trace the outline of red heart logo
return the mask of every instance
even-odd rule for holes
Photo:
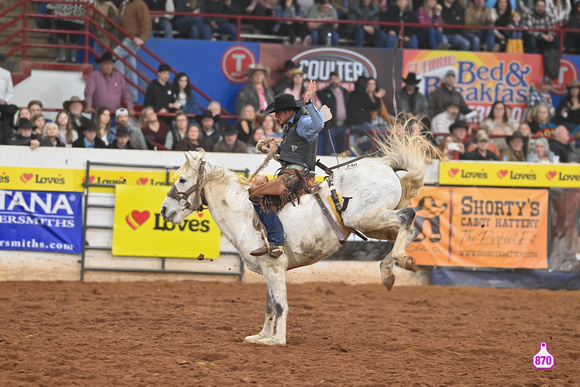
[[[550,171],[546,173],[546,177],[548,180],[552,180],[557,174],[557,171]]]
[[[33,174],[31,173],[25,173],[21,175],[20,178],[23,183],[27,183],[33,176]]]
[[[203,212],[199,212],[198,215],[198,217],[201,217],[199,218],[203,217],[204,213]]]
[[[137,182],[138,185],[146,185],[149,179],[147,178],[139,178]]]
[[[150,215],[150,211],[144,211],[142,212],[135,210],[126,216],[126,221],[129,225],[129,226],[135,230],[149,219]]]
[[[92,183],[94,182],[95,178],[95,176],[89,176],[89,182]],[[86,177],[83,177],[82,182],[85,183],[86,181]]]
[[[497,172],[497,176],[501,179],[503,178],[507,175],[508,171],[509,170],[501,170]]]
[[[459,169],[457,168],[453,168],[448,171],[448,174],[451,176],[449,177],[454,177],[459,171]]]

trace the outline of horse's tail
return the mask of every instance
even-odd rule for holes
[[[413,135],[406,133],[399,135],[390,134],[376,141],[383,156],[381,158],[395,170],[403,170],[408,172],[400,179],[402,188],[401,200],[395,209],[408,208],[411,204],[411,199],[418,195],[420,189],[424,183],[426,164],[426,156],[433,146],[422,135]]]

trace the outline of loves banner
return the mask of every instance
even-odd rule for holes
[[[16,250],[39,251],[80,254],[82,250],[82,236],[83,232],[82,217],[82,197],[81,193],[61,192],[49,192],[0,190],[0,250]],[[37,179],[34,175],[27,180]]]
[[[116,194],[113,237],[113,255],[153,257],[196,258],[202,253],[206,258],[217,258],[220,254],[220,243],[221,233],[208,211],[192,214],[179,225],[175,225],[164,221],[160,213],[161,204],[165,198],[169,188],[165,186],[137,185],[116,185]]]
[[[419,265],[469,267],[543,269],[548,268],[547,255],[548,223],[548,190],[433,187],[423,187],[419,195],[413,199],[413,206],[417,213],[414,225],[420,232],[416,240],[407,248],[407,252],[414,257]]]

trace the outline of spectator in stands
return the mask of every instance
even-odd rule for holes
[[[473,0],[469,5],[465,11],[465,21],[466,25],[477,27],[487,27],[492,26],[494,21],[492,15],[491,10],[484,5],[485,0]],[[481,42],[484,41],[484,51],[492,51],[495,41],[494,29],[474,29],[472,30],[464,30],[464,36],[470,41],[471,51],[479,51]]]
[[[350,94],[348,90],[340,86],[340,78],[338,72],[331,72],[329,78],[329,84],[325,89],[317,91],[317,96],[321,103],[329,108],[332,115],[331,119],[325,123],[323,131],[328,133],[321,133],[319,137],[318,154],[330,155],[333,151],[330,137],[335,148],[333,153],[343,153],[346,149],[346,128],[347,108],[349,101]]]
[[[0,104],[0,145],[8,144],[8,141],[13,134],[13,129],[14,117],[18,111],[18,107],[16,105],[8,104]]]
[[[293,79],[294,71],[298,66],[290,59],[285,61],[283,69],[283,76],[273,88],[273,91],[275,95],[283,93],[286,88],[292,87],[293,83]]]
[[[178,142],[186,137],[188,126],[188,116],[183,112],[181,111],[176,114],[174,122],[166,138],[164,146],[168,149],[175,150]]]
[[[121,27],[128,32],[130,36],[123,39],[122,44],[118,46],[114,49],[115,57],[125,60],[132,68],[127,67],[120,59],[115,63],[115,67],[132,81],[134,85],[138,85],[139,81],[137,73],[132,70],[137,68],[135,55],[140,46],[144,44],[148,39],[151,33],[152,27],[151,19],[147,5],[141,0],[124,0],[120,7],[121,21]],[[134,86],[130,86],[132,101],[136,102],[138,98],[138,91]]]
[[[580,132],[580,83],[578,80],[574,80],[568,85],[566,85],[568,92],[567,96],[561,101],[557,109],[556,116],[557,123],[564,125],[569,131],[572,137]]]
[[[522,162],[526,160],[525,148],[527,150],[527,139],[520,131],[516,131],[511,135],[506,137],[506,140],[509,146],[501,151],[500,160],[509,162],[518,161]]]
[[[280,36],[288,36],[290,42],[296,44],[301,44],[303,40],[307,35],[307,29],[305,24],[300,22],[284,21],[277,21],[273,27],[273,32]],[[276,17],[285,18],[303,18],[304,16],[300,7],[296,4],[296,0],[280,0],[275,8],[275,13]]]
[[[459,150],[462,144],[457,143],[451,135],[447,135],[440,141],[439,146],[438,153],[440,157],[443,161],[456,160],[460,160],[460,155]]]
[[[144,106],[152,107],[156,113],[168,113],[174,111],[181,106],[175,101],[175,97],[169,80],[171,72],[170,66],[166,64],[160,64],[157,71],[158,78],[150,82],[147,88],[144,101]]]
[[[194,123],[189,123],[187,129],[186,136],[179,141],[175,146],[175,150],[182,151],[190,151],[202,148],[207,151],[212,151],[204,142],[201,137],[201,129]]]
[[[311,7],[307,14],[307,19],[314,19],[323,20],[323,22],[308,22],[307,25],[309,32],[310,39],[306,38],[305,44],[310,44],[314,45],[323,44],[335,46],[339,45],[338,23],[327,23],[331,20],[338,20],[338,15],[336,9],[330,4],[330,0],[320,0],[318,3]],[[330,39],[330,44],[328,43],[328,39]]]
[[[347,29],[350,29],[354,39],[354,45],[357,47],[362,47],[364,41],[370,46],[372,46],[381,48],[386,47],[387,41],[386,33],[377,25],[365,25],[348,25]],[[359,0],[352,2],[348,14],[348,20],[378,22],[380,13],[378,5],[369,0]]]
[[[506,37],[507,37],[507,41],[505,51],[507,53],[524,54],[523,37],[523,31],[514,29],[519,28],[526,28],[521,22],[522,18],[519,12],[515,11],[517,12],[513,12],[510,22],[508,25],[512,30],[504,32]]]
[[[188,76],[184,73],[178,73],[175,77],[172,84],[173,93],[173,97],[175,101],[180,107],[176,108],[181,110],[187,114],[199,114],[199,105],[198,100],[196,94],[193,90]]]
[[[72,125],[72,121],[68,112],[62,109],[57,115],[55,121],[58,127],[60,139],[69,147],[73,145],[71,144],[78,139],[78,133],[74,129]]]
[[[58,125],[53,122],[44,124],[42,137],[40,140],[40,146],[53,147],[66,147],[66,144],[60,139]]]
[[[545,0],[546,8],[546,12],[552,15],[554,18],[556,26],[560,28],[565,27],[570,15],[571,9],[570,0]]]
[[[482,133],[486,134],[487,136],[487,132],[486,129],[479,128],[475,133],[474,138],[474,142],[470,143],[467,147],[467,152],[471,152],[477,149],[477,142],[476,140],[478,136]],[[494,153],[497,159],[499,159],[500,153],[499,149],[497,147],[494,143],[489,141],[489,135],[488,138],[487,150]]]
[[[13,83],[11,73],[3,67],[6,60],[5,55],[0,53],[0,105],[5,105],[9,104],[12,100],[15,94],[14,93]]]
[[[264,130],[266,137],[271,138],[275,138],[276,142],[280,142],[282,138],[282,131],[275,118],[273,114],[264,115],[261,121],[259,128],[261,128]]]
[[[440,141],[443,135],[450,133],[449,129],[451,125],[459,118],[460,108],[460,102],[454,98],[448,102],[446,106],[444,111],[433,117],[430,128],[432,135],[436,137]]]
[[[267,85],[265,80],[271,70],[258,63],[249,65],[247,71],[249,81],[239,92],[236,104],[236,109],[238,116],[241,112],[242,107],[248,105],[252,105],[257,113],[264,110],[268,105],[274,101],[274,96],[272,90]]]
[[[87,78],[84,94],[87,105],[85,112],[94,114],[99,107],[106,107],[111,111],[115,111],[123,104],[127,107],[131,114],[136,114],[133,110],[134,106],[129,88],[123,76],[120,72],[115,70],[114,64],[115,60],[110,52],[105,52],[100,58],[95,59],[99,65],[99,69],[91,72]]]
[[[52,9],[53,13],[56,17],[55,21],[57,30],[79,31],[83,29],[85,25],[85,20],[79,17],[84,17],[86,13],[86,6],[81,4],[71,4],[72,0],[65,0],[61,3],[48,4]],[[63,48],[59,48],[57,51],[56,62],[76,62],[76,50],[72,50]],[[76,45],[78,42],[78,35],[74,33],[70,33],[58,34],[58,39],[57,43],[60,45]],[[91,0],[78,0],[81,2],[91,3]],[[76,17],[78,18],[66,18],[68,17]]]
[[[107,49],[114,46],[114,42],[104,31],[110,32],[116,38],[122,40],[120,31],[115,28],[112,23],[120,24],[121,19],[117,5],[110,1],[98,0],[93,2],[94,7],[111,20],[111,23],[97,12],[92,12],[91,16],[98,28],[91,23],[90,30],[97,38],[100,42],[95,41],[92,46],[99,55],[103,53],[103,47],[107,48]]]
[[[34,116],[43,114],[43,105],[41,101],[37,100],[33,100],[29,102],[27,106],[29,111],[30,111],[31,116],[29,119]]]
[[[171,22],[171,19],[173,19],[173,15],[169,14],[162,15],[151,15],[152,23],[152,29],[156,31],[164,31],[164,38],[169,39],[173,39],[173,30]],[[145,0],[145,2],[148,7],[150,11],[158,11],[175,12],[175,6],[173,0]]]
[[[259,127],[258,126],[254,132],[250,140],[247,144],[247,153],[254,154],[261,154],[261,152],[256,149],[256,145],[262,140],[266,138],[265,132],[263,128]]]
[[[462,158],[465,153],[467,139],[467,125],[465,121],[461,120],[457,120],[449,126],[449,130],[450,134],[454,141],[460,145],[457,151],[459,153],[459,157]]]
[[[149,149],[160,149],[165,148],[164,146],[169,130],[165,122],[159,120],[153,108],[149,106],[144,108],[141,113],[139,122],[140,124],[141,130],[146,141]]]
[[[529,31],[524,37],[524,47],[526,53],[541,53],[550,48],[559,49],[559,40],[553,31]],[[555,20],[552,14],[547,12],[545,0],[536,0],[534,4],[534,10],[524,13],[523,18],[523,24],[529,28],[536,28],[553,29],[555,25]]]
[[[37,114],[32,117],[31,121],[33,125],[33,131],[36,132],[39,137],[42,136],[43,130],[46,123],[46,121],[45,117],[41,114]]]
[[[101,139],[107,146],[115,139],[115,135],[110,132],[111,124],[111,111],[106,107],[102,107],[97,110],[95,117],[95,125],[97,129],[97,138]]]
[[[564,50],[571,54],[578,54],[580,51],[580,33],[566,33],[564,40]],[[570,29],[580,29],[580,1],[575,1],[573,5],[567,22],[566,27]]]
[[[564,163],[568,163],[568,156],[574,152],[574,150],[570,143],[570,136],[569,132],[565,126],[559,125],[554,131],[554,138],[549,138],[548,140],[550,149],[552,150],[555,156],[559,157],[559,162]]]
[[[368,136],[365,132],[376,129],[372,124],[372,112],[381,109],[381,100],[386,94],[385,89],[376,90],[376,80],[373,78],[366,78],[360,77],[356,83],[355,90],[351,93],[347,107],[347,114],[346,125],[350,127],[352,134],[350,142],[351,150],[356,154],[362,154],[369,151],[371,144]]]
[[[200,39],[211,40],[216,32],[217,34],[228,35],[230,40],[236,40],[237,34],[237,30],[236,26],[229,22],[226,17],[205,17],[203,20],[204,23],[197,26],[200,34]],[[208,14],[218,14],[222,15],[235,14],[234,8],[236,4],[229,0],[202,0],[200,9],[201,13]],[[262,19],[261,23],[265,23]]]
[[[538,104],[531,109],[528,114],[528,118],[526,121],[530,128],[532,135],[545,137],[549,138],[553,137],[555,126],[554,124],[550,122],[550,117],[548,112],[548,108],[543,104]]]
[[[195,39],[200,39],[200,34],[206,31],[200,32],[200,26],[204,24],[203,19],[198,16],[192,16],[176,15],[173,21],[173,26],[177,32],[179,32],[180,36],[184,38]],[[175,10],[180,13],[191,13],[192,15],[196,15],[200,13],[201,0],[174,0]]]
[[[449,102],[453,99],[458,104],[461,114],[466,115],[472,112],[472,111],[466,104],[462,94],[455,88],[456,80],[456,74],[454,70],[448,70],[443,82],[439,88],[430,93],[428,98],[429,114],[432,118],[444,111]]]
[[[70,115],[73,128],[77,131],[79,138],[82,137],[82,131],[81,127],[85,127],[88,122],[92,121],[84,116],[83,115],[83,111],[86,110],[87,104],[85,100],[81,100],[79,96],[73,96],[70,100],[63,102],[63,109],[69,113]]]
[[[220,133],[224,131],[229,125],[220,115],[221,111],[221,105],[220,103],[216,101],[211,101],[207,108],[212,114],[214,118],[214,128]]]
[[[512,20],[512,8],[510,0],[497,0],[495,4],[491,10],[491,15],[493,23],[496,27],[507,27]],[[494,30],[495,42],[494,46],[492,51],[497,52],[504,52],[506,47],[508,36],[505,34],[509,31],[503,30]]]
[[[125,126],[128,130],[130,135],[130,139],[131,143],[135,148],[144,150],[148,149],[146,141],[142,132],[140,128],[137,120],[130,116],[128,110],[124,108],[118,108],[115,114],[117,125],[121,125]],[[116,134],[116,128],[112,128],[110,133]]]
[[[529,109],[534,106],[541,103],[548,107],[550,117],[555,117],[555,109],[550,92],[552,87],[552,81],[550,77],[544,76],[541,80],[540,84],[538,89],[534,88],[530,91],[527,107]]]
[[[496,101],[492,106],[488,115],[481,124],[480,127],[486,129],[487,133],[492,136],[503,136],[501,137],[493,137],[492,142],[496,144],[501,151],[508,146],[505,140],[505,136],[510,135],[518,128],[514,127],[509,119],[507,112],[507,108],[504,102],[500,101]]]
[[[422,28],[418,29],[417,34],[418,41],[428,42],[431,49],[445,50],[451,47],[448,43],[447,37],[443,33],[443,29],[439,27],[430,26],[432,27]],[[442,19],[441,14],[442,6],[435,0],[424,0],[422,6],[418,9],[417,14],[418,22],[421,24],[442,24]]]
[[[129,130],[123,125],[119,125],[117,128],[115,138],[107,147],[113,149],[137,149],[131,144]]]
[[[427,101],[424,95],[420,93],[417,85],[421,82],[421,79],[416,77],[416,73],[410,71],[405,78],[402,79],[405,85],[402,89],[396,92],[396,101],[399,112],[405,112],[410,117],[420,120],[423,116],[427,116],[428,112],[428,108]]]
[[[8,145],[30,146],[33,150],[40,145],[37,134],[33,132],[33,125],[29,120],[25,118],[21,118],[18,124],[16,133],[12,135],[8,141]]]
[[[209,110],[205,110],[201,115],[196,115],[195,119],[201,127],[202,140],[206,148],[211,151],[216,143],[221,139],[221,132],[217,131],[214,126],[216,119],[213,115]]]
[[[417,19],[408,6],[408,0],[397,0],[386,10],[385,19],[380,21],[404,24],[405,23],[417,23]],[[413,49],[418,49],[418,40],[415,34],[416,28],[408,26],[405,26],[403,34],[403,44],[404,48]],[[387,34],[386,41],[386,48],[392,48],[398,44],[398,39],[400,32],[400,27],[387,26],[385,29]]]
[[[293,70],[292,85],[282,92],[292,94],[296,100],[301,100],[306,92],[306,88],[304,86],[304,77],[303,72],[299,67]]]
[[[102,140],[97,137],[97,127],[93,121],[88,121],[85,125],[81,127],[83,136],[78,139],[74,141],[72,146],[78,148],[86,148],[90,149],[97,148],[106,148],[105,144]]]
[[[238,135],[237,138],[246,144],[253,134],[256,117],[255,111],[252,105],[247,105],[243,107],[238,120],[235,125],[235,129]]]
[[[532,140],[531,131],[529,126],[527,122],[523,122],[518,126],[518,130],[524,135],[524,137],[528,140],[524,142],[527,143],[527,147],[523,150],[528,154],[531,150],[531,148]]]
[[[535,140],[532,151],[528,154],[526,162],[530,162],[549,163],[553,162],[553,158],[554,156],[553,152],[551,152],[547,138],[539,138]]]
[[[238,139],[238,133],[236,129],[230,127],[223,132],[223,138],[215,144],[213,148],[213,152],[232,153],[247,153],[247,143],[243,142]]]
[[[443,24],[450,25],[465,25],[465,12],[463,7],[459,4],[458,0],[443,0],[441,15]],[[462,30],[459,30],[451,28],[444,28],[443,33],[451,47],[463,51],[468,51],[470,47],[470,43],[468,39],[463,36]]]
[[[280,1],[286,1],[284,0],[252,0],[250,5],[246,9],[246,13],[251,14],[255,16],[268,17],[276,16],[276,7]],[[264,34],[272,34],[274,25],[277,22],[268,20],[260,19],[262,20],[255,20],[253,24],[255,28]]]
[[[18,113],[16,119],[16,123],[20,122],[20,119],[25,118],[31,121],[32,115],[29,109],[27,108],[20,108],[18,111]]]
[[[498,156],[493,152],[488,149],[489,141],[489,137],[484,131],[480,131],[476,136],[476,147],[473,151],[469,151],[465,153],[463,159],[467,160],[482,161],[498,161]]]

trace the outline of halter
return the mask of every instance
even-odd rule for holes
[[[201,161],[198,168],[198,181],[191,187],[184,192],[179,192],[174,184],[167,194],[167,196],[176,200],[178,204],[183,206],[187,209],[191,209],[198,212],[203,211],[203,207],[205,203],[203,196],[203,192],[197,192],[200,185],[202,183],[205,172],[205,161]],[[200,205],[196,208],[190,208],[193,206],[189,203],[188,198],[192,193],[196,193],[196,195],[200,197]],[[182,204],[182,199],[186,203]]]

